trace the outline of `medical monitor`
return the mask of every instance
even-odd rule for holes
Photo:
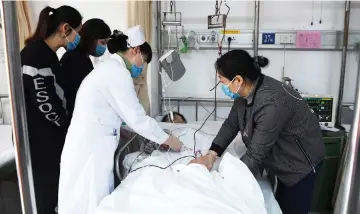
[[[315,112],[318,117],[321,126],[330,127],[334,127],[336,118],[335,119],[336,109],[336,100],[335,96],[331,95],[301,95],[303,98],[308,104],[311,109]]]

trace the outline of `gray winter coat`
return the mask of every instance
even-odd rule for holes
[[[291,186],[297,183],[310,172],[315,170],[316,165],[323,160],[325,153],[325,147],[318,119],[316,115],[296,91],[280,82],[270,77],[264,75],[255,82],[256,86],[252,92],[248,97],[236,99],[230,113],[213,142],[210,150],[216,151],[220,156],[240,131],[243,141],[247,147],[247,151],[241,159],[249,168],[255,176],[266,167],[271,170],[286,186]]]

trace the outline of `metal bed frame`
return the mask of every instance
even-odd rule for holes
[[[0,115],[0,119],[4,120],[3,121],[3,124],[5,124],[4,119],[5,119],[4,116],[4,109],[2,101],[2,99],[8,99],[9,97],[8,95],[4,94],[0,94],[0,110],[1,108]],[[1,123],[0,125],[2,125]]]
[[[137,134],[127,130],[121,130],[121,135],[120,139],[119,144],[115,152],[114,159],[115,186],[116,184],[116,186],[121,183],[122,180],[126,177],[128,173],[123,166],[123,160],[125,159],[126,155],[142,150],[141,146],[145,139],[141,136]]]

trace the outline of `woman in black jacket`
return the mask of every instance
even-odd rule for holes
[[[64,72],[61,76],[60,80],[60,84],[64,90],[66,101],[67,99],[67,107],[68,115],[71,120],[75,104],[75,100],[77,91],[82,81],[94,68],[89,56],[100,57],[105,53],[108,40],[111,34],[111,31],[109,27],[103,20],[99,19],[90,19],[84,23],[82,28],[79,34],[81,38],[80,42],[76,49],[72,51],[67,51],[61,59],[61,63],[64,69]]]
[[[77,32],[82,28],[82,16],[77,10],[69,6],[62,6],[56,9],[49,7],[44,8],[40,14],[37,27],[35,32],[31,37],[26,40],[26,46],[21,52],[21,59],[25,97],[28,131],[30,143],[30,147],[33,177],[38,214],[48,214],[55,213],[55,209],[57,204],[58,184],[60,169],[60,158],[69,122],[65,108],[66,104],[62,88],[58,85],[56,76],[63,71],[56,52],[59,48],[63,47],[69,50],[74,49],[77,45],[79,41],[79,36]]]

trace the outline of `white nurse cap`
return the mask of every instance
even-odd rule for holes
[[[128,36],[128,40],[127,41],[130,47],[136,47],[141,45],[145,43],[145,36],[143,31],[140,25],[139,25],[132,27],[128,29],[126,35]]]

